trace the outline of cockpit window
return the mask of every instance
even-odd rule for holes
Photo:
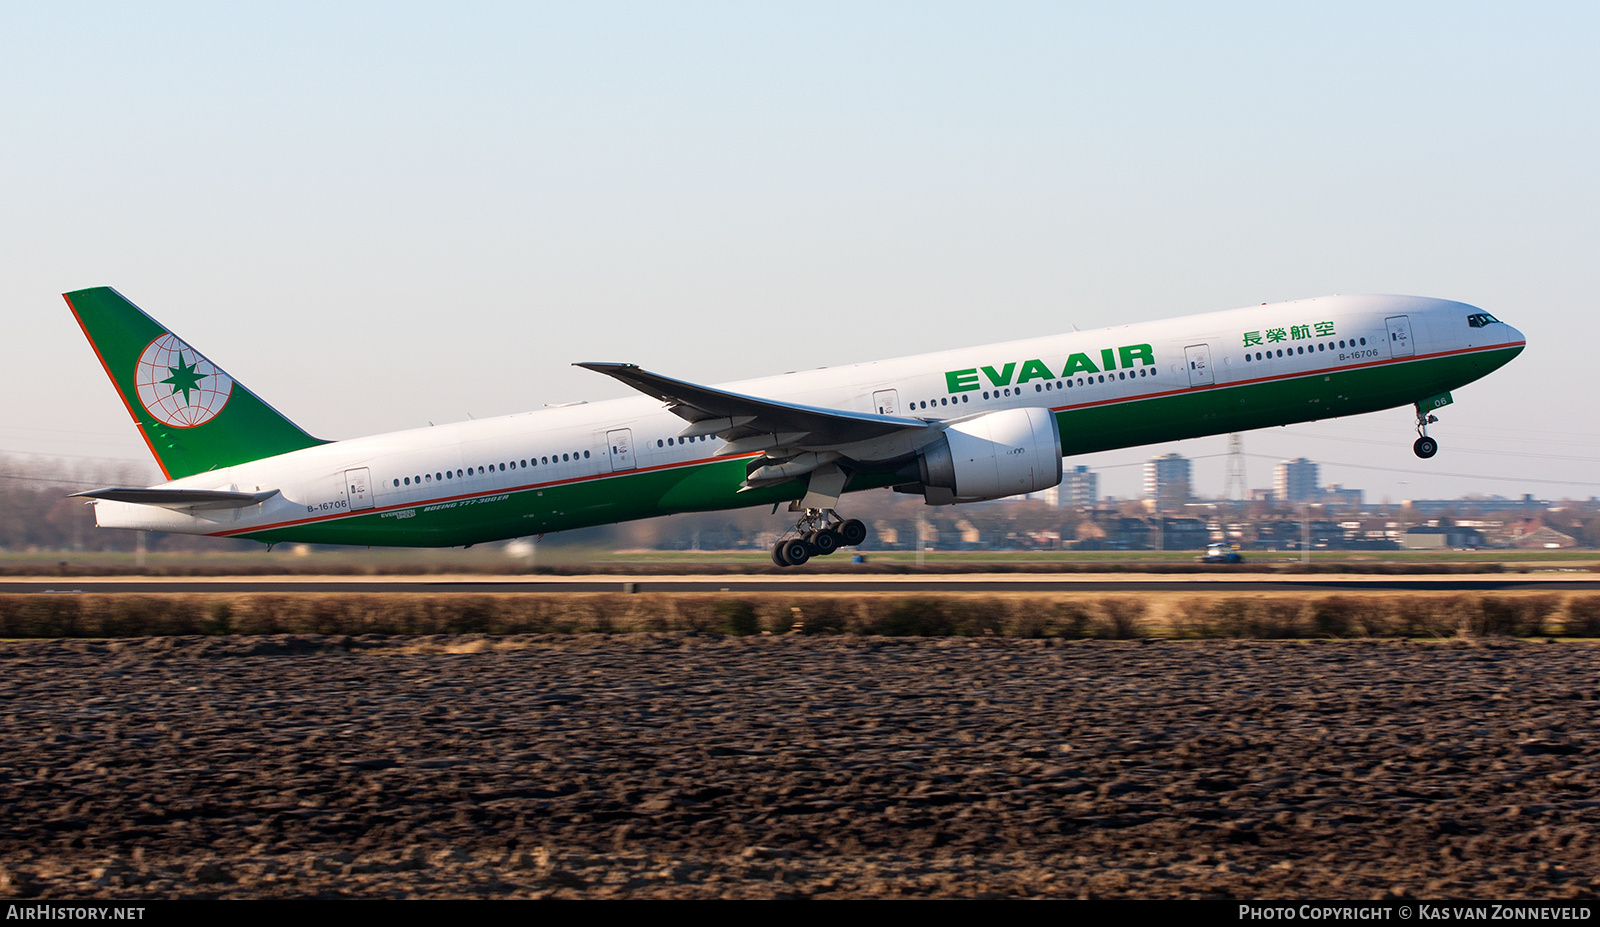
[[[1484,327],[1500,321],[1488,313],[1476,313],[1468,316],[1469,327],[1478,328]]]

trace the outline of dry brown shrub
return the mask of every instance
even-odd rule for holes
[[[955,597],[948,601],[946,611],[949,621],[949,633],[958,636],[997,636],[1003,633],[1010,610],[1005,600],[987,597]]]
[[[910,597],[884,600],[881,608],[875,609],[866,632],[891,636],[943,636],[950,633],[951,624],[946,612],[945,600],[925,597]]]
[[[863,600],[856,597],[832,596],[820,596],[796,600],[775,597],[769,601],[767,629],[777,633],[793,630],[796,624],[803,633],[842,633],[861,630],[866,623],[863,619]]]
[[[720,630],[730,617],[743,610],[727,603],[736,601],[744,603],[753,620],[755,608],[746,600],[730,600],[725,597],[690,595],[669,597],[663,601],[658,611],[664,630],[679,631],[709,631]],[[733,622],[738,625],[744,619],[739,618]],[[752,633],[747,631],[734,633]]]
[[[1057,636],[1069,639],[1081,639],[1091,636],[1094,613],[1090,606],[1085,602],[1077,600],[1064,600],[1055,602],[1043,619],[1045,632],[1042,636]]]
[[[1361,619],[1362,609],[1356,597],[1332,596],[1314,600],[1310,606],[1310,622],[1313,633],[1323,637],[1344,638],[1358,636],[1365,630],[1364,623]]]
[[[1567,636],[1584,637],[1600,637],[1600,595],[1588,595],[1586,596],[1573,596],[1568,599],[1564,623],[1564,632]]]
[[[1393,632],[1402,636],[1444,638],[1458,636],[1469,629],[1479,610],[1475,601],[1465,596],[1442,596],[1413,595],[1393,597]]]
[[[1121,597],[1111,597],[1100,600],[1101,621],[1097,622],[1097,632],[1095,636],[1121,640],[1131,639],[1141,636],[1140,622],[1149,607],[1143,598]]]
[[[0,631],[5,637],[26,638],[43,638],[79,636],[86,596],[44,594],[46,595],[6,595],[0,603]]]
[[[1307,635],[1305,600],[1301,598],[1271,597],[1228,597],[1220,599],[1196,598],[1181,601],[1174,609],[1173,625],[1179,636],[1198,638],[1239,638],[1272,639],[1297,638]]]
[[[1469,629],[1475,636],[1492,636],[1536,637],[1546,635],[1550,617],[1558,605],[1558,597],[1551,595],[1508,597],[1484,596],[1479,599],[1477,613],[1468,615]]]

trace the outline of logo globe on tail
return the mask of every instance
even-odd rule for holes
[[[227,403],[233,386],[232,378],[174,335],[166,333],[152,341],[143,351],[136,365],[135,383],[141,403],[156,419],[169,426],[183,428],[198,426],[215,417]]]

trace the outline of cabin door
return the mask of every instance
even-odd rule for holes
[[[362,510],[372,508],[374,504],[368,468],[349,469],[345,473],[345,483],[347,494],[347,500],[352,511]]]
[[[878,414],[895,416],[899,414],[897,394],[897,390],[893,389],[874,391],[873,396],[874,407]]]
[[[1214,382],[1212,374],[1209,350],[1209,346],[1205,344],[1186,346],[1185,352],[1188,369],[1189,382],[1192,387],[1211,386]]]
[[[607,432],[611,466],[613,472],[633,469],[635,466],[630,429],[620,429]]]
[[[1390,351],[1392,357],[1411,356],[1414,352],[1412,337],[1408,316],[1402,316],[1386,318],[1386,325],[1388,330]]]

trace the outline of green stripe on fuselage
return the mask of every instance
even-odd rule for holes
[[[1058,413],[1064,456],[1359,414],[1393,408],[1470,383],[1510,361],[1523,349],[1519,346],[1443,357],[1393,361],[1362,368],[1280,376],[1265,382],[1195,388],[1156,398],[1069,409]]]
[[[416,505],[237,535],[267,543],[296,542],[383,546],[459,546],[684,512],[722,510],[786,502],[803,497],[806,483],[800,480],[741,493],[748,457],[636,472],[623,472],[570,483],[490,494],[454,502]],[[1521,351],[1520,346],[1445,357],[1390,362],[1365,368],[1280,377],[1266,382],[1197,388],[1158,397],[1063,409],[1057,413],[1065,456],[1389,409],[1472,382],[1511,360]],[[858,474],[847,487],[850,492],[895,483],[892,476]],[[1076,390],[1051,398],[1077,400]],[[1080,392],[1092,397],[1091,386]]]

